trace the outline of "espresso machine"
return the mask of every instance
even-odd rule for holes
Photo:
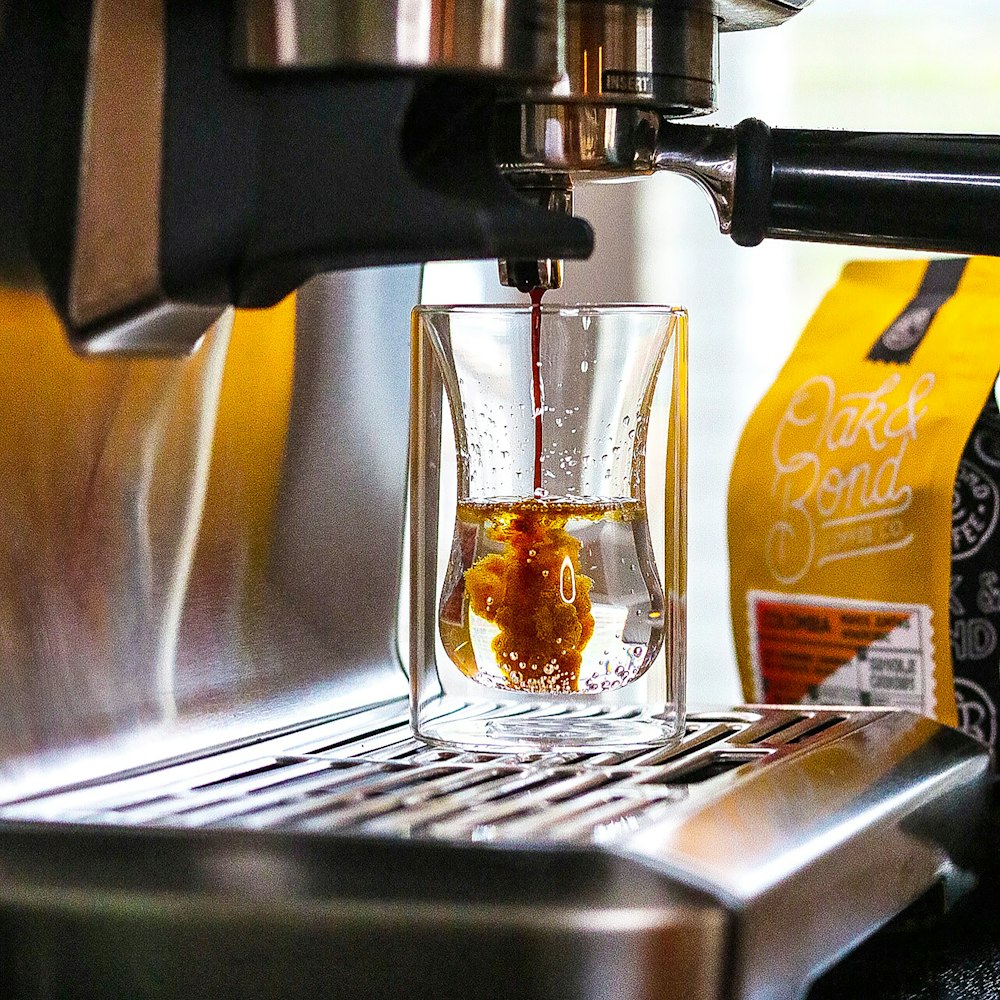
[[[723,233],[744,245],[782,238],[991,254],[999,249],[1000,139],[985,137],[779,130],[752,119],[730,130],[683,121],[715,109],[719,32],[777,28],[810,0],[404,0],[379,5],[355,0],[98,0],[0,5],[0,344],[7,355],[0,591],[0,964],[9,996],[435,996],[799,998],[824,969],[918,899],[958,897],[982,870],[990,755],[959,732],[901,711],[747,706],[692,715],[679,745],[631,753],[493,755],[427,747],[409,734],[398,613],[406,509],[408,320],[425,260],[497,258],[501,282],[521,289],[558,286],[564,267],[592,252],[593,231],[572,213],[574,184],[666,170],[684,174],[706,190]]]

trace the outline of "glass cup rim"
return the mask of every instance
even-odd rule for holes
[[[553,303],[537,306],[519,303],[499,303],[495,304],[421,304],[414,307],[413,313],[423,315],[438,314],[511,315],[531,315],[538,307],[543,315],[556,315],[571,318],[583,316],[639,315],[658,316],[687,316],[687,311],[685,307],[644,303],[580,304]]]

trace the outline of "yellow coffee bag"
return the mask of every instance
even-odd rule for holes
[[[779,376],[750,419],[739,444],[731,476],[728,511],[733,629],[745,697],[769,703],[878,704],[909,708],[954,725],[957,719],[949,619],[953,561],[992,535],[1000,508],[994,475],[964,461],[958,480],[959,461],[1000,370],[1000,259],[951,259],[925,261],[849,263],[805,330]]]

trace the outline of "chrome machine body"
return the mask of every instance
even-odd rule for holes
[[[711,191],[724,225],[811,238],[866,238],[850,221],[763,218],[793,167],[832,149],[822,134],[716,130],[674,121],[713,107],[718,31],[776,25],[805,5],[786,0],[603,3],[580,0],[182,3],[178,0],[0,3],[0,332],[7,370],[0,436],[0,962],[8,996],[241,996],[424,995],[571,997],[794,997],[843,952],[935,885],[957,893],[970,881],[989,779],[987,753],[958,733],[903,713],[750,708],[694,718],[680,746],[641,756],[491,758],[427,750],[408,737],[396,620],[405,509],[408,311],[418,296],[421,260],[497,256],[514,284],[558,283],[558,260],[590,253],[590,227],[570,214],[569,177],[670,168],[691,174]],[[288,420],[259,403],[276,371],[275,354],[261,353],[248,402],[222,415],[235,344],[230,306],[269,306],[299,286]],[[931,151],[979,157],[972,201],[990,194],[989,140],[924,139],[926,183],[941,176]],[[273,463],[274,509],[264,523],[213,512],[213,505],[263,492],[252,470]],[[911,198],[892,216],[899,241],[935,246]],[[948,245],[980,250],[977,226],[962,213]],[[254,458],[214,485],[217,472],[241,446]],[[737,210],[747,191],[756,215]]]

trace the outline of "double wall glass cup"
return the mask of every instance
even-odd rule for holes
[[[410,516],[410,665],[412,726],[416,735],[433,744],[489,751],[618,751],[666,743],[680,736],[684,721],[686,509],[686,314],[677,308],[625,306],[419,307],[413,313]]]

